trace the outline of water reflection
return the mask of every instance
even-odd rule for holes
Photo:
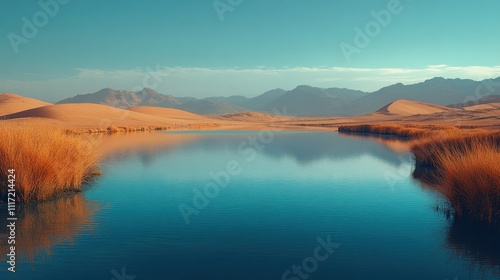
[[[319,132],[276,131],[273,137],[280,137],[279,141],[272,141],[264,146],[262,153],[271,157],[278,158],[291,157],[303,165],[323,158],[336,159],[343,159],[368,155],[372,155],[383,161],[395,166],[403,164],[407,159],[401,157],[408,151],[403,146],[392,141],[390,146],[385,142],[355,137],[348,137],[340,136],[335,132],[328,133]],[[250,139],[257,139],[259,131],[230,132],[212,131],[201,131],[199,132],[144,133],[115,135],[104,138],[102,144],[107,160],[122,160],[131,156],[139,156],[144,164],[150,164],[155,158],[177,149],[189,149],[193,147],[202,147],[209,150],[233,148],[236,150],[241,143]],[[224,133],[225,138],[220,137]]]
[[[489,227],[482,224],[475,223],[462,219],[456,218],[452,218],[447,233],[447,247],[451,249],[458,257],[470,259],[471,262],[482,271],[491,271],[500,277],[500,229]]]
[[[88,201],[84,198],[83,194],[71,194],[56,200],[40,203],[17,205],[16,238],[16,253],[18,261],[33,263],[41,257],[45,255],[50,255],[53,247],[61,244],[72,243],[75,236],[85,231],[91,230],[94,225],[93,216],[99,208],[97,203]],[[2,237],[2,244],[7,244],[8,231],[6,227],[2,227],[0,233]],[[5,222],[7,212],[6,205],[0,205],[0,210],[2,214],[1,220]],[[3,261],[6,261],[7,246],[0,246],[0,253]]]
[[[469,260],[472,268],[479,268],[479,270],[490,271],[500,275],[500,228],[493,227],[459,218],[453,216],[450,211],[443,197],[443,205],[437,206],[436,209],[439,213],[445,215],[449,223],[449,227],[446,230],[446,242],[445,247],[450,249],[459,258]],[[439,193],[435,186],[435,182],[436,175],[434,170],[423,166],[418,166],[414,168],[411,176],[417,180],[422,188]],[[367,139],[371,139],[390,147],[403,147],[394,143],[399,140],[392,138],[387,138],[357,134],[341,135],[352,138]],[[401,145],[408,145],[407,141],[401,140]]]
[[[169,134],[153,132],[137,132],[133,133],[120,133],[107,135],[101,138],[100,147],[103,151],[104,155],[106,161],[119,161],[131,156],[139,156],[144,164],[148,165],[152,163],[155,157],[168,152],[181,146],[198,140],[203,137],[201,134]]]

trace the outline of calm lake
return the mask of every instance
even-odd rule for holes
[[[109,153],[103,165],[103,175],[85,192],[44,203],[23,206],[18,212],[16,273],[6,272],[6,229],[1,230],[3,266],[0,279],[97,279],[136,280],[169,279],[259,280],[272,279],[500,279],[500,254],[498,236],[484,236],[465,225],[452,221],[435,207],[444,203],[438,194],[412,178],[413,161],[409,154],[395,151],[379,141],[340,135],[335,132],[262,132],[256,131],[212,132],[149,133],[111,136],[106,140]],[[1,205],[0,218],[5,221],[6,205]]]

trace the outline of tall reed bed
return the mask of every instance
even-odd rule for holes
[[[82,135],[75,135],[54,127],[36,123],[14,124],[4,120],[0,125],[0,196],[5,202],[8,182],[8,170],[15,169],[15,180],[16,200],[20,202],[40,201],[49,199],[59,193],[67,191],[80,191],[83,184],[99,174],[99,164],[100,154],[97,150],[96,142]]]
[[[438,189],[449,201],[456,215],[493,224],[500,224],[500,132],[482,132],[473,134],[459,135],[450,135],[446,137],[432,137],[415,142],[412,146],[412,151],[416,159],[417,168],[430,168],[433,172],[432,178]]]

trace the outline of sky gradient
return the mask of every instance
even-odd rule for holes
[[[500,8],[500,1],[403,0],[341,1],[313,0],[309,1],[297,0],[228,0],[138,1],[116,0],[52,0],[30,1],[0,0],[0,92],[11,92],[53,102],[73,95],[94,92],[105,87],[128,90],[150,87],[168,95],[201,97],[236,95],[255,96],[273,88],[291,89],[301,84],[323,87],[344,87],[372,91],[396,82],[413,83],[437,76],[452,78],[469,78],[478,80],[500,76],[500,45],[498,12]],[[351,46],[357,50],[347,57],[341,47],[343,43]],[[374,13],[380,16],[378,23]]]

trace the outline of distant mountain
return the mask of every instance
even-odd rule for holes
[[[248,109],[222,102],[213,102],[205,100],[201,100],[190,97],[182,97],[178,98],[170,95],[161,94],[151,89],[146,88],[137,92],[121,90],[115,90],[110,88],[106,88],[94,93],[84,94],[62,100],[57,104],[80,103],[90,103],[106,105],[124,109],[141,106],[146,106],[172,108],[179,109],[199,114],[211,115],[236,113],[249,110]]]
[[[238,113],[246,111],[250,109],[223,102],[214,102],[206,100],[196,100],[189,102],[180,105],[176,108],[186,111],[191,112],[198,114],[205,115],[221,115]]]
[[[274,101],[287,93],[287,91],[282,89],[275,89],[266,92],[256,97],[249,99],[247,103],[246,102],[245,107],[252,109],[256,111],[263,111],[266,105]]]
[[[383,88],[366,96],[352,102],[345,108],[344,115],[351,115],[365,114],[376,110],[386,105],[399,99],[413,100],[445,106],[451,104],[463,102],[475,96],[476,90],[485,84],[490,83],[500,83],[500,78],[492,80],[479,81],[475,81],[467,79],[446,79],[438,77],[420,83],[409,85],[404,85],[400,83]]]
[[[110,88],[106,88],[94,93],[92,93],[79,95],[59,101],[58,104],[77,103],[90,103],[101,104],[124,109],[127,108],[141,106],[175,107],[182,103],[173,96],[160,94],[153,90],[146,88],[137,92],[121,90],[115,90]]]
[[[367,95],[367,93],[360,91],[347,89],[333,88],[326,89],[302,85],[280,96],[273,101],[266,104],[262,109],[266,112],[271,112],[275,109],[280,110],[286,109],[287,114],[295,116],[317,116],[338,115],[342,113],[346,105],[355,100]]]
[[[122,108],[145,106],[175,108],[198,114],[215,115],[233,114],[248,111],[253,111],[272,114],[275,109],[281,111],[286,107],[286,113],[291,116],[347,116],[371,113],[391,103],[401,99],[434,104],[444,106],[451,104],[460,108],[461,104],[472,99],[477,95],[476,90],[481,89],[480,95],[493,90],[495,86],[500,84],[500,78],[478,81],[463,79],[446,79],[438,77],[420,83],[405,85],[401,83],[382,88],[372,93],[342,88],[321,88],[304,85],[299,86],[292,90],[275,89],[252,98],[236,95],[228,97],[210,97],[203,99],[199,99],[191,97],[177,97],[161,94],[151,89],[144,89],[137,92],[118,90],[107,88],[94,93],[84,94],[63,100],[58,103],[91,103],[102,104]],[[479,102],[488,102],[497,103],[499,98],[494,95]]]
[[[237,95],[228,97],[209,97],[204,99],[214,102],[222,102],[231,104],[247,108],[256,111],[261,111],[269,103],[273,101],[283,95],[287,93],[287,91],[282,89],[275,89],[266,92],[256,97],[250,98],[245,97]]]
[[[224,97],[209,97],[204,99],[204,100],[216,103],[225,103],[232,104],[237,106],[241,106],[243,107],[250,99],[246,97],[237,95],[236,96]]]

